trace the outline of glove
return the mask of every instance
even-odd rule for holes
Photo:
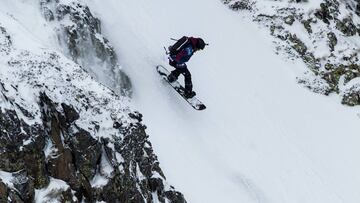
[[[169,60],[169,65],[176,68],[176,62],[172,60]]]

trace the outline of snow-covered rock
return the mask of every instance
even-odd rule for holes
[[[342,91],[344,88],[338,86],[343,85],[360,76],[359,57],[359,41],[360,29],[359,2],[354,0],[343,1],[339,0],[296,1],[292,0],[270,1],[244,0],[221,0],[232,9],[241,12],[245,12],[251,16],[255,22],[259,23],[263,27],[268,28],[274,39],[276,46],[277,53],[292,59],[300,58],[306,64],[309,69],[304,75],[300,76],[297,81],[315,92],[322,93],[327,95],[333,92],[338,93],[342,98],[342,103],[349,105],[360,105],[359,92],[355,86],[359,86],[353,82],[354,88],[347,89],[346,93]],[[344,84],[339,84],[340,77],[344,77]]]
[[[79,55],[65,54],[54,47],[48,47],[36,40],[17,17],[17,13],[0,12],[0,158],[0,202],[93,202],[97,201],[114,202],[185,202],[184,197],[167,183],[151,144],[145,131],[146,127],[142,122],[142,115],[131,107],[127,96],[131,86],[121,86],[124,94],[120,95],[95,80],[96,75],[88,74],[85,61],[87,56],[80,56],[84,49],[92,49],[95,57],[111,68],[118,68],[116,56],[108,41],[100,34],[99,28],[84,28],[95,24],[99,26],[99,21],[92,17],[88,8],[80,6],[73,1],[66,1],[66,6],[58,1],[41,1],[41,4],[26,2],[15,2],[16,6],[32,5],[45,13],[47,20],[54,21],[52,27],[58,27],[69,31],[65,38],[75,41],[68,50],[77,51]],[[51,10],[43,11],[47,3],[54,5],[59,13],[50,14]],[[69,23],[80,23],[72,26],[62,24],[63,18],[69,18]],[[79,35],[73,38],[72,33],[88,33],[88,36]],[[92,47],[84,47],[89,40],[93,42]],[[87,14],[78,16],[77,11],[81,12],[85,10]],[[84,19],[92,18],[91,22]],[[3,2],[5,9],[7,2]],[[128,77],[120,73],[121,77]]]
[[[83,3],[81,1],[75,0],[67,1],[69,0],[42,0],[40,2],[41,8],[45,17],[50,23],[57,34],[58,39],[63,51],[76,62],[83,67],[100,82],[114,90],[121,95],[131,96],[131,83],[129,78],[123,71],[119,63],[118,58],[113,48],[109,42],[101,33],[101,24],[100,20],[93,16],[89,8]],[[102,71],[97,70],[101,68]]]

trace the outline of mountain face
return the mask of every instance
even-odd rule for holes
[[[103,0],[48,0],[28,1],[0,0],[0,202],[183,202],[299,202],[357,202],[360,198],[356,190],[359,185],[358,170],[360,166],[354,156],[358,151],[358,121],[353,111],[329,103],[303,89],[293,87],[289,76],[273,54],[269,54],[254,31],[265,30],[275,46],[275,53],[289,62],[287,68],[292,70],[294,61],[307,68],[297,76],[298,83],[315,92],[326,95],[338,94],[343,104],[352,106],[360,104],[360,70],[358,56],[360,25],[360,1],[318,0],[313,1],[291,0],[218,0],[178,1],[158,0],[150,3],[145,0],[133,1]],[[187,104],[181,104],[171,90],[163,86],[154,71],[154,64],[164,63],[162,45],[169,36],[182,36],[192,34],[203,37],[210,45],[189,62],[193,75],[194,87],[209,108],[201,114],[187,109]],[[257,24],[261,29],[257,30],[240,21],[224,5]],[[111,37],[104,37],[102,29],[114,26]],[[177,188],[182,188],[180,193],[166,181],[165,174]],[[142,109],[141,113],[132,106],[137,102]],[[129,74],[127,66],[138,69]],[[100,15],[107,21],[100,21],[96,14]],[[161,157],[161,166],[155,152]]]
[[[151,144],[145,131],[146,127],[142,122],[142,115],[130,107],[129,98],[131,94],[131,85],[129,77],[120,69],[119,61],[109,41],[101,34],[100,21],[94,17],[87,6],[77,1],[46,0],[38,2],[1,2],[3,9],[9,8],[8,12],[0,11],[0,161],[0,202],[166,202],[186,202],[183,196],[167,183]],[[39,42],[43,36],[34,37],[24,24],[23,18],[17,16],[21,10],[10,10],[17,6],[21,8],[34,8],[44,20],[44,28],[48,27],[59,46],[53,49]],[[103,71],[92,71],[96,68],[102,68]]]
[[[247,14],[252,17],[253,21],[269,31],[273,38],[277,53],[292,60],[296,59],[300,59],[307,65],[308,70],[303,76],[298,78],[298,82],[315,92],[321,93],[327,95],[333,93],[339,94],[342,99],[342,103],[348,105],[352,106],[360,104],[360,84],[358,78],[360,76],[359,55],[360,16],[360,2],[356,0],[320,0],[312,1],[296,0],[266,1],[244,0],[222,0],[230,9]]]

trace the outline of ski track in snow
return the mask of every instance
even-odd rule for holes
[[[192,203],[211,202],[273,202],[277,203],[300,202],[360,202],[360,194],[356,188],[360,188],[360,164],[358,159],[360,139],[358,135],[360,121],[356,115],[360,108],[343,107],[335,96],[326,97],[312,93],[296,84],[295,76],[306,69],[301,62],[283,62],[274,53],[270,36],[251,22],[226,8],[220,1],[199,0],[195,2],[190,0],[176,1],[156,0],[149,2],[145,0],[109,0],[105,2],[100,0],[91,0],[90,6],[103,23],[103,30],[118,52],[121,63],[134,82],[134,103],[144,115],[145,122],[156,152],[169,182],[185,194],[188,201]],[[176,92],[162,82],[155,69],[156,64],[166,64],[163,47],[173,43],[169,38],[179,38],[184,35],[201,36],[210,44],[205,50],[195,54],[188,65],[193,77],[194,89],[208,108],[202,112],[195,111],[178,96]]]

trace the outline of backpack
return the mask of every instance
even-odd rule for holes
[[[182,50],[190,43],[190,39],[188,37],[184,36],[182,38],[178,40],[175,44],[169,47],[169,51],[170,55],[175,55],[177,54]]]

